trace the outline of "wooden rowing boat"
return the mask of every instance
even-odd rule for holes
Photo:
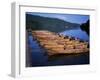
[[[33,38],[34,37],[35,37],[39,43],[44,49],[45,47],[45,49],[48,54],[49,55],[64,54],[70,54],[83,53],[81,54],[88,52],[89,52],[88,43],[89,42],[81,42],[77,39],[71,39],[70,37],[66,37],[62,35],[59,35],[53,32],[41,30],[39,31],[32,31]]]

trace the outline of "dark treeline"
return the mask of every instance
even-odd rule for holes
[[[80,28],[84,31],[89,35],[90,34],[89,29],[90,25],[90,21],[89,20],[85,23],[81,24]]]

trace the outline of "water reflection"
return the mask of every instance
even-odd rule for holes
[[[44,48],[41,47],[35,38],[33,38],[33,37],[30,33],[28,36],[28,43],[30,50],[31,56],[30,57],[32,60],[31,64],[32,63],[31,67],[32,65],[32,67],[37,66],[48,66],[63,65],[68,65],[83,64],[89,64],[89,52],[87,53],[80,54],[76,55],[78,54],[74,55],[76,54],[72,55],[62,55],[48,56]],[[68,32],[63,32],[64,34],[67,33],[65,34],[70,33],[72,34],[70,35],[74,35],[72,33],[74,32],[70,31]],[[83,38],[86,40],[87,40],[87,38]],[[78,34],[77,32],[75,35]],[[73,31],[78,31],[76,30]],[[80,30],[78,30],[79,31],[80,33]]]
[[[83,31],[79,28],[77,29],[68,30],[61,32],[60,33],[60,34],[65,35],[66,37],[66,35],[78,38],[81,40],[85,41],[89,41],[89,37],[85,31]]]

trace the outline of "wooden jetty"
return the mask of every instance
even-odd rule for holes
[[[42,30],[35,30],[37,31],[32,31],[33,38],[34,37],[35,37],[39,43],[44,49],[45,47],[46,52],[47,50],[48,55],[64,54],[74,54],[81,53],[79,54],[83,53],[81,54],[88,52],[89,52],[88,43],[89,42],[81,42],[80,40],[76,39],[71,39],[71,37],[67,36],[69,37],[66,37],[62,35],[57,34],[53,32]]]

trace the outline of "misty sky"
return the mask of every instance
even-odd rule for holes
[[[26,14],[38,15],[41,16],[45,17],[56,18],[64,20],[72,23],[76,23],[80,24],[84,23],[89,19],[89,15],[85,15],[73,14],[62,14],[48,13],[38,13],[34,12],[36,13],[32,12],[27,12]]]

